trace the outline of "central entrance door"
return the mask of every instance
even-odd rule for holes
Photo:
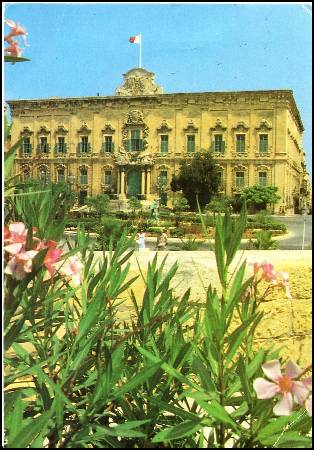
[[[131,169],[128,173],[127,178],[127,196],[130,197],[134,196],[137,197],[137,195],[141,193],[141,178],[140,173],[139,171],[135,169]]]

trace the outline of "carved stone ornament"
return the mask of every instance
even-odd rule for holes
[[[33,133],[33,131],[28,127],[30,126],[24,126],[23,130],[20,133],[20,134],[22,137],[26,137],[32,135]]]
[[[78,131],[79,134],[88,134],[92,131],[91,130],[86,123],[87,122],[83,122],[82,125]]]
[[[234,131],[243,132],[247,132],[249,128],[245,123],[246,122],[241,121],[240,120],[236,126],[231,129]]]
[[[166,120],[163,120],[159,128],[157,128],[157,132],[160,133],[167,133],[171,131],[173,129],[167,124]]]
[[[215,126],[210,128],[211,131],[222,131],[220,132],[226,131],[227,127],[223,125],[220,118],[217,118],[215,125]]]
[[[193,121],[190,121],[185,129],[183,130],[187,133],[194,133],[198,132],[198,128],[194,125]]]
[[[63,124],[60,125],[59,124],[56,130],[56,134],[61,135],[66,135],[68,132],[68,128],[67,130]]]
[[[154,161],[152,156],[149,152],[145,151],[137,152],[127,152],[123,146],[119,147],[119,151],[113,155],[114,158],[117,165],[123,166],[128,165],[141,165],[139,166],[148,165],[152,165]]]
[[[50,134],[50,130],[44,125],[43,127],[42,125],[38,131],[38,134],[42,135],[46,135]]]
[[[162,87],[156,85],[154,80],[155,74],[144,69],[140,68],[130,69],[126,74],[123,74],[124,78],[124,84],[116,89],[116,95],[123,96],[153,95],[163,93]]]
[[[270,131],[272,128],[268,121],[264,119],[262,120],[261,121],[259,126],[255,128],[258,131]]]
[[[106,123],[104,127],[101,131],[105,134],[114,134],[115,132],[115,130],[110,123]]]
[[[141,111],[137,110],[132,110],[127,113],[126,116],[124,123],[121,130],[122,134],[122,141],[125,147],[126,142],[129,138],[129,131],[132,129],[137,128],[141,128],[142,130],[142,136],[144,147],[144,151],[147,147],[147,138],[149,133],[149,129],[148,127],[144,122],[143,118],[143,114]]]

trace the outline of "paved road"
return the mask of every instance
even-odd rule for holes
[[[273,216],[273,217],[286,225],[289,235],[285,238],[278,240],[279,244],[279,249],[290,250],[302,250],[302,245],[303,237],[304,223],[305,221],[305,230],[304,249],[308,250],[312,250],[312,215],[303,216],[299,215],[293,216]]]

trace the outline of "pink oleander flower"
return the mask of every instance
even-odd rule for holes
[[[305,407],[309,416],[312,417],[312,395],[310,395],[305,402]]]
[[[56,247],[58,243],[55,241],[50,240],[44,248],[48,248],[48,250],[43,262],[49,273],[52,279],[56,271],[56,264],[60,259],[61,256],[64,250],[60,249],[56,248]],[[42,240],[39,244],[40,247],[42,244]]]
[[[12,277],[18,280],[22,280],[26,275],[32,271],[32,259],[36,256],[38,252],[33,250],[28,251],[23,251],[16,254],[9,259],[8,263],[5,268],[4,272],[7,274],[12,275]]]
[[[25,247],[27,236],[27,230],[24,223],[20,222],[16,222],[18,223],[13,223],[8,226],[10,227],[4,226],[4,250],[9,253],[13,255],[17,254]]]
[[[301,369],[293,362],[289,361],[286,366],[284,375],[282,375],[280,368],[280,364],[278,360],[273,360],[262,365],[262,369],[264,373],[272,382],[266,380],[262,378],[258,378],[253,382],[253,386],[257,394],[257,398],[262,399],[268,399],[272,398],[278,394],[282,397],[273,409],[274,414],[279,416],[284,415],[290,415],[292,412],[294,400],[298,405],[303,405],[309,394],[309,389],[302,381],[296,380],[302,373]]]
[[[22,51],[20,47],[19,46],[18,42],[17,42],[12,39],[10,42],[10,46],[5,48],[4,51],[9,55],[15,57],[19,57],[22,55]]]
[[[25,28],[24,28],[19,24],[9,19],[5,19],[4,21],[11,29],[10,33],[4,37],[4,41],[5,40],[11,44],[12,42],[12,37],[15,36],[22,36],[22,38],[25,46],[26,44],[26,38],[27,32]]]
[[[283,287],[285,288],[286,296],[291,299],[292,297],[290,290],[289,281],[289,274],[285,272],[277,272],[276,275],[276,280],[273,280],[273,283],[274,287]]]
[[[80,273],[84,266],[76,255],[69,257],[69,258],[66,262],[60,269],[60,273],[66,276],[67,276],[71,277],[74,284],[78,286],[79,284],[80,286],[81,280]]]

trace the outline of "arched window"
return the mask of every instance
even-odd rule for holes
[[[63,167],[58,167],[57,172],[57,182],[60,183],[64,183],[65,181],[65,168]]]

